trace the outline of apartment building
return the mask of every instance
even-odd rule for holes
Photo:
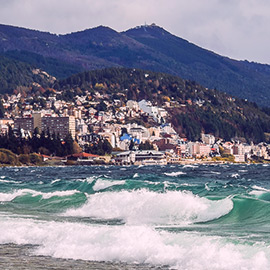
[[[73,116],[69,116],[65,117],[43,117],[42,120],[42,130],[49,130],[50,134],[55,133],[55,134],[59,134],[60,138],[63,139],[70,133],[73,139],[75,138],[75,117]]]
[[[14,128],[17,129],[23,129],[24,131],[28,131],[32,133],[34,132],[35,128],[38,128],[40,132],[41,131],[50,132],[50,134],[59,134],[60,138],[63,139],[70,133],[73,138],[75,138],[75,117],[71,116],[63,117],[42,117],[40,113],[34,113],[34,114],[24,118],[15,118],[14,123]]]

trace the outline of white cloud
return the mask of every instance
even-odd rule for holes
[[[141,24],[154,22],[174,34],[184,38],[198,45],[224,55],[239,59],[247,59],[270,64],[270,57],[268,51],[270,40],[270,1],[266,0],[210,0],[206,1],[192,0],[134,0],[130,1],[124,0],[56,0],[0,0],[0,23],[8,24],[56,33],[67,33],[82,30],[100,25],[106,25],[118,31],[122,31]]]

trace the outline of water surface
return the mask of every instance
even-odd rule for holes
[[[138,166],[122,167],[114,166],[36,167],[0,168],[0,256],[3,269],[75,269],[126,269],[270,269],[270,167],[266,165],[170,165],[166,166]],[[22,268],[16,261],[28,261],[30,268]],[[42,268],[35,264],[42,260]]]

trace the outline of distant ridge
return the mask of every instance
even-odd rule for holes
[[[120,33],[108,27],[102,26],[64,35],[59,35],[6,25],[0,25],[0,54],[41,68],[57,78],[64,78],[76,73],[87,70],[101,69],[107,67],[129,67],[162,72],[179,76],[185,79],[194,80],[206,87],[217,89],[250,101],[254,101],[261,106],[269,106],[270,96],[270,66],[246,61],[237,61],[217,54],[208,50],[199,47],[170,33],[161,27],[153,24],[133,28]]]

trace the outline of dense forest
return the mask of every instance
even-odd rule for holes
[[[2,56],[0,54],[0,94],[11,93],[16,89],[23,87],[32,87],[32,83],[37,83],[43,86],[43,87],[47,87],[51,84],[50,79],[43,75],[39,73],[33,73],[34,67],[28,64]]]
[[[170,112],[169,120],[180,134],[191,140],[199,140],[201,132],[211,133],[217,137],[229,140],[233,138],[243,139],[249,142],[253,141],[257,143],[263,141],[269,141],[270,125],[270,115],[268,109],[261,109],[254,103],[227,95],[214,89],[209,89],[205,88],[193,81],[184,80],[178,77],[166,74],[137,69],[117,68],[106,69],[86,72],[74,75],[66,79],[56,82],[54,87],[58,89],[62,89],[62,99],[71,100],[77,95],[85,95],[86,91],[94,95],[96,91],[102,95],[104,100],[120,99],[125,102],[130,99],[139,101],[143,99],[149,100],[154,104],[159,106],[164,105],[166,101],[170,101],[172,105],[166,109]]]

